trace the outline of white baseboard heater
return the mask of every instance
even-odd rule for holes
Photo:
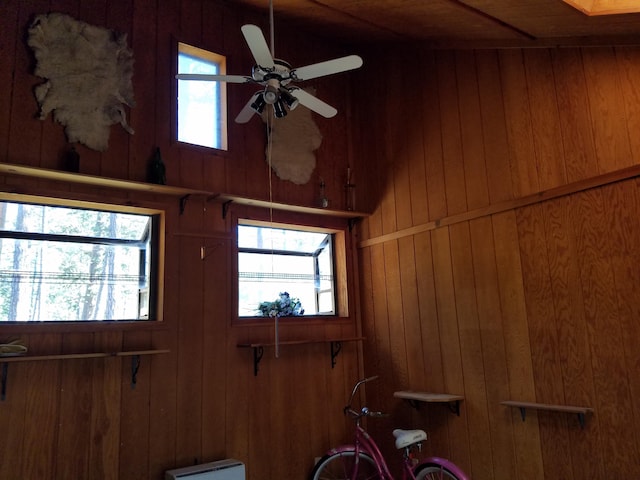
[[[165,472],[165,480],[245,480],[245,467],[242,462],[232,459],[227,459],[218,461],[176,469],[170,470]]]

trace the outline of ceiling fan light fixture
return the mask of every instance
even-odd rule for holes
[[[263,93],[259,93],[261,94],[258,94],[255,100],[250,106],[253,110],[260,114],[261,113],[262,113],[267,103],[265,100]]]
[[[299,100],[292,95],[287,91],[283,89],[282,89],[280,93],[280,97],[284,102],[290,110],[294,110],[299,104]]]
[[[274,79],[270,79],[267,84],[265,88],[264,95],[264,99],[267,104],[275,104],[279,97],[279,91],[278,86],[279,88],[278,80]]]
[[[276,118],[282,118],[286,116],[287,115],[287,111],[282,100],[278,99],[273,105],[274,109],[274,113]]]

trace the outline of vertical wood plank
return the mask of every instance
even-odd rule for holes
[[[470,221],[470,232],[473,257],[473,271],[474,275],[483,363],[485,372],[487,409],[490,427],[491,447],[494,464],[493,475],[498,478],[514,478],[516,474],[516,464],[514,456],[511,414],[500,405],[500,401],[509,396],[509,382],[504,329],[504,319],[501,308],[495,247],[493,239],[493,226],[490,218],[486,217]]]
[[[417,305],[419,309],[419,318],[421,335],[420,339],[423,355],[422,362],[424,370],[424,387],[429,391],[444,391],[444,384],[441,353],[440,335],[437,318],[437,311],[435,287],[435,277],[432,257],[433,253],[430,235],[427,231],[414,236],[415,262],[417,293]]]
[[[560,404],[566,402],[560,366],[557,332],[553,304],[547,299],[552,298],[551,284],[549,276],[549,263],[545,236],[543,211],[540,205],[520,209],[517,213],[517,221],[527,310],[536,395],[536,401],[543,403]],[[542,412],[538,416],[541,428],[541,440],[544,466],[545,470],[561,472],[561,476],[571,478],[573,474],[572,464],[565,459],[570,458],[570,447],[567,435],[567,419]]]
[[[621,94],[621,84],[613,48],[600,47],[602,48],[588,48],[582,49],[582,53],[588,96],[588,101],[591,114],[593,136],[600,172],[607,172],[626,167],[632,164],[631,152],[628,132],[626,126],[626,111]]]
[[[148,86],[136,88],[135,79],[142,77],[145,81],[149,81],[150,76],[156,74],[155,70],[147,70],[147,59],[142,59],[142,65],[138,65],[139,56],[135,53],[146,50],[156,52],[155,45],[150,48],[150,43],[155,43],[155,29],[150,31],[145,25],[144,29],[138,24],[135,33],[133,28],[134,14],[134,0],[124,0],[119,2],[104,2],[106,6],[105,10],[106,26],[119,34],[127,35],[127,45],[134,51],[134,75],[132,81],[134,88],[134,98],[137,103],[138,95],[142,92],[156,94],[155,90]],[[126,131],[120,124],[114,124],[109,131],[109,148],[101,154],[100,174],[107,177],[118,178],[129,178],[129,172],[130,142],[134,141],[131,134]],[[128,122],[133,122],[136,118],[141,118],[141,114],[134,116],[132,112],[136,109],[137,105],[133,107],[124,107]],[[146,169],[140,168],[132,177],[143,181],[146,180]],[[155,122],[148,118],[144,123],[151,131],[155,126]],[[133,136],[142,134],[138,126],[139,122],[131,123],[132,129],[137,130]],[[151,151],[152,140],[145,138],[144,140],[147,152]],[[148,43],[141,45],[139,35],[150,38]],[[155,110],[145,112],[149,116],[157,117]],[[154,16],[147,18],[152,27],[154,26]],[[140,106],[143,110],[148,110],[148,106],[143,102]],[[150,152],[146,154],[145,163],[150,157]],[[154,85],[157,78],[153,78]],[[138,41],[135,46],[133,41]]]
[[[441,103],[447,108],[441,108],[442,148],[444,168],[444,177],[447,207],[447,214],[451,215],[462,212],[467,210],[468,203],[465,186],[465,177],[461,139],[459,111],[459,103],[457,89],[457,80],[455,76],[455,60],[454,53],[448,52],[437,52],[438,89]]]
[[[28,34],[28,28],[35,15],[45,13],[48,9],[48,1],[41,0],[30,2],[20,2],[16,6],[18,13],[15,52],[15,60],[13,67],[12,77],[14,88],[12,92],[12,100],[10,108],[11,116],[9,127],[9,133],[7,157],[11,162],[34,166],[40,166],[40,156],[42,129],[42,121],[38,119],[39,115],[39,107],[33,91],[36,85],[43,83],[44,79],[34,76],[30,48],[17,39],[24,39]],[[52,121],[51,114],[44,121]]]
[[[616,47],[615,52],[617,62],[620,75],[621,92],[625,109],[627,130],[629,139],[632,158],[637,159],[640,154],[640,142],[635,134],[640,128],[640,92],[637,85],[636,79],[640,73],[640,53],[637,48],[631,47]],[[633,159],[632,163],[637,163]]]
[[[605,188],[603,192],[604,196],[605,210],[612,213],[609,218],[611,245],[618,245],[616,253],[611,256],[611,260],[616,288],[617,304],[620,321],[620,327],[623,333],[624,351],[628,380],[632,399],[638,398],[640,387],[633,374],[640,364],[640,353],[635,345],[640,335],[640,329],[636,320],[640,302],[637,286],[640,281],[636,267],[638,246],[640,242],[640,226],[638,217],[635,213],[640,205],[636,182],[627,182],[616,184],[615,188]],[[639,440],[637,432],[639,416],[637,410],[638,408],[634,400],[632,407],[632,427],[634,434],[635,450],[638,451]],[[638,467],[637,464],[633,470],[633,475],[637,475],[636,471]],[[631,424],[631,416],[626,418]]]
[[[385,280],[387,301],[388,333],[390,348],[390,361],[393,375],[390,379],[389,390],[394,385],[404,388],[409,385],[407,358],[407,352],[405,342],[405,322],[403,310],[403,291],[401,283],[401,274],[399,260],[399,246],[397,241],[384,243],[385,269]]]
[[[484,207],[489,204],[489,199],[483,137],[483,125],[481,116],[478,81],[475,58],[473,52],[456,52],[455,63],[459,102],[462,155],[463,160],[467,202],[467,208],[472,209]]]
[[[226,398],[221,386],[228,384],[227,375],[226,353],[223,342],[229,337],[227,330],[231,313],[231,307],[229,301],[231,294],[228,288],[228,274],[230,267],[230,249],[228,241],[203,239],[209,243],[209,249],[212,253],[204,259],[203,264],[204,269],[203,282],[203,354],[208,351],[207,360],[202,367],[202,382],[203,386],[202,397],[202,455],[205,460],[209,460],[225,458],[226,448],[225,441],[226,417],[220,413],[225,411]]]
[[[511,180],[513,187],[514,196],[523,196],[538,191],[539,187],[532,130],[532,121],[524,67],[524,62],[521,50],[500,50],[499,55],[502,87],[503,95],[511,164]]]
[[[59,420],[57,444],[55,466],[55,478],[59,479],[78,478],[87,478],[89,467],[89,451],[85,446],[90,444],[91,438],[92,398],[93,388],[92,376],[93,372],[93,359],[75,359],[62,362],[61,370]],[[81,353],[93,351],[93,334],[66,334],[63,340],[62,353]]]
[[[14,84],[13,80],[15,68],[14,67],[17,55],[19,25],[18,21],[19,17],[19,0],[7,0],[0,5],[0,30],[3,34],[0,38],[0,52],[6,53],[0,56],[0,84],[5,85],[0,94],[0,111],[7,113],[4,115],[0,116],[0,160],[3,162],[10,162],[8,155],[10,137],[11,109]]]
[[[433,257],[436,297],[442,357],[442,363],[445,391],[449,393],[465,395],[462,357],[455,297],[450,236],[448,227],[432,231],[431,237]],[[450,459],[467,472],[471,472],[471,461],[468,436],[466,407],[461,413],[460,417],[450,418],[448,427]]]
[[[468,222],[463,222],[450,227],[451,254],[459,340],[464,382],[465,410],[469,432],[468,445],[475,445],[472,449],[465,445],[469,449],[471,462],[470,474],[477,478],[483,478],[493,472],[493,461],[490,443],[482,440],[490,429],[487,407],[487,381],[484,363],[477,360],[483,357],[483,348],[481,340],[476,301],[476,287],[474,281],[473,260]]]
[[[407,130],[404,122],[399,122],[395,119],[401,118],[406,107],[402,102],[398,102],[393,96],[386,96],[385,101],[388,114],[386,121],[387,138],[385,155],[391,165],[388,173],[393,181],[395,220],[391,231],[410,227],[412,223],[411,216],[411,198],[409,161],[410,156],[409,145],[407,141]],[[398,76],[390,76],[388,87],[390,91],[402,91],[406,88],[404,84],[404,77]],[[405,58],[403,53],[393,58],[391,68],[402,68],[399,66],[409,60]]]
[[[565,165],[567,181],[572,182],[598,174],[599,170],[591,124],[591,119],[588,102],[584,101],[588,97],[586,81],[582,59],[578,49],[557,49],[552,51],[552,59],[562,138],[564,149]]]
[[[591,356],[584,311],[581,283],[575,240],[570,232],[571,222],[571,207],[569,199],[560,199],[543,204],[549,256],[549,265],[554,307],[558,321],[559,352],[566,402],[572,405],[594,405],[595,395],[590,357]],[[570,430],[572,450],[572,462],[575,474],[583,478],[593,478],[604,475],[602,461],[589,453],[599,448],[598,420],[589,423],[587,436],[581,431]]]
[[[405,346],[407,370],[407,387],[419,391],[426,383],[425,379],[423,359],[424,355],[422,340],[422,331],[420,319],[420,308],[417,273],[418,259],[415,252],[414,240],[411,236],[398,240],[400,284],[403,312],[403,317],[405,340]],[[404,387],[402,384],[397,387]]]
[[[29,383],[26,364],[17,363],[8,366],[6,381],[6,389],[5,398],[1,405],[0,416],[0,425],[7,434],[5,439],[0,444],[0,475],[5,478],[10,478],[18,473],[21,474],[29,460],[25,458],[23,446],[25,442],[32,441],[24,436],[30,432],[25,426],[28,421],[27,408],[29,402],[23,401],[33,388]],[[28,342],[28,338],[20,337],[23,341]]]
[[[376,350],[381,360],[378,365],[380,371],[374,374],[380,375],[380,380],[371,384],[371,389],[380,393],[374,397],[380,402],[380,410],[384,411],[388,411],[390,407],[390,397],[382,394],[385,391],[383,386],[393,384],[394,372],[394,367],[391,361],[392,357],[389,327],[389,316],[388,303],[394,299],[388,296],[387,287],[387,281],[385,269],[386,263],[386,250],[384,245],[377,245],[371,248],[371,255],[372,263],[379,266],[373,272],[372,285],[374,312],[374,324],[375,332],[374,337],[376,341]]]
[[[502,201],[513,198],[513,191],[511,182],[505,180],[510,178],[510,157],[500,72],[497,52],[483,50],[475,52],[476,58],[479,96],[486,169],[488,194],[491,203]]]
[[[631,475],[639,461],[627,462],[621,457],[631,455],[638,455],[638,451],[621,454],[620,450],[625,445],[635,444],[636,433],[632,430],[624,412],[630,410],[632,402],[628,379],[624,374],[627,370],[626,359],[620,345],[624,345],[624,333],[618,320],[617,300],[615,290],[615,280],[609,254],[612,249],[608,232],[609,223],[604,209],[602,191],[585,191],[574,196],[572,207],[575,213],[572,217],[573,230],[577,240],[577,248],[587,328],[591,347],[593,378],[596,395],[596,407],[603,422],[599,426],[602,436],[601,448],[604,452],[620,466],[616,468],[618,475]]]
[[[130,113],[130,123],[135,132],[129,139],[129,147],[128,178],[143,181],[147,179],[147,168],[152,156],[156,142],[156,97],[159,93],[156,89],[156,61],[158,57],[167,60],[166,50],[157,50],[156,38],[157,26],[156,2],[152,0],[135,0],[133,11],[131,45],[135,52],[146,52],[146,55],[137,55],[135,59],[135,74],[132,79],[136,104]],[[122,154],[126,153],[124,146]]]
[[[180,268],[178,345],[177,424],[177,441],[176,460],[179,465],[188,465],[201,461],[202,449],[202,426],[203,350],[203,303],[204,287],[203,262],[200,258],[200,250],[202,239],[185,237],[181,239],[180,256]],[[199,224],[199,212],[193,211],[183,214],[184,224]]]
[[[428,200],[429,219],[433,220],[447,216],[447,210],[444,171],[444,157],[442,139],[442,127],[440,122],[441,110],[438,85],[436,55],[432,52],[423,52],[420,57],[423,61],[425,82],[422,109],[425,113],[423,117],[423,131],[425,160],[426,184]]]
[[[118,479],[127,476],[133,478],[149,478],[150,450],[150,430],[149,426],[151,421],[149,409],[151,360],[149,356],[141,356],[135,385],[132,381],[132,374],[136,366],[134,357],[123,357],[120,363],[121,372],[120,401],[120,420],[119,465]],[[149,349],[150,336],[149,332],[141,332],[128,332],[124,334],[122,344],[124,350]]]
[[[25,405],[26,416],[24,441],[21,447],[25,460],[22,466],[22,478],[46,478],[54,471],[56,454],[55,450],[59,408],[58,395],[60,376],[60,362],[53,362],[42,362],[28,363],[21,374],[29,385],[26,395],[20,399]],[[31,335],[27,345],[31,352],[58,352],[61,336],[57,334],[46,334],[42,335]],[[17,364],[11,364],[10,369],[10,375],[14,374]],[[9,395],[16,393],[13,388],[9,388]],[[6,459],[10,464],[14,459]],[[13,474],[9,474],[6,478],[10,478]]]
[[[119,479],[119,457],[121,394],[121,363],[118,358],[93,359],[93,374],[94,378],[92,395],[91,440],[89,451],[89,478]],[[122,350],[122,332],[108,332],[95,334],[94,341],[95,352],[114,352]]]
[[[362,313],[362,318],[365,319],[362,323],[362,334],[364,338],[363,345],[363,355],[371,360],[364,366],[364,372],[365,376],[370,376],[379,372],[380,357],[377,355],[375,330],[373,322],[375,312],[374,308],[373,287],[374,266],[372,264],[372,259],[371,248],[359,249],[358,255],[360,256],[359,263],[360,267],[360,283],[363,289],[360,306]]]
[[[503,318],[505,350],[509,380],[509,398],[535,402],[535,390],[529,332],[527,323],[526,302],[523,284],[523,278],[518,239],[518,235],[515,212],[511,211],[492,216],[493,236],[495,247],[497,272],[500,295],[500,302]],[[526,422],[521,421],[519,412],[514,409],[511,413],[514,439],[515,460],[517,465],[517,479],[544,479],[540,435],[536,414],[529,415]]]
[[[149,478],[157,478],[162,476],[164,471],[181,466],[176,464],[177,393],[176,389],[177,377],[176,353],[177,345],[175,329],[152,333],[153,344],[156,348],[164,347],[170,350],[170,354],[165,354],[152,356],[147,360],[150,371],[150,390],[149,413],[150,418],[149,435]],[[176,322],[176,315],[172,322]]]
[[[556,97],[556,89],[549,51],[545,49],[524,50],[524,61],[528,92],[530,97],[531,121],[534,126],[533,132],[539,189],[546,190],[566,183],[566,176],[558,108]]]

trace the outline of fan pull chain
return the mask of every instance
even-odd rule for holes
[[[270,227],[273,231],[273,198],[272,175],[272,142],[273,112],[272,108],[268,108],[266,117],[267,117],[266,125],[267,131],[267,151],[268,173],[269,199],[269,215]],[[275,354],[275,358],[279,358],[279,315],[275,315],[274,320]],[[274,271],[273,257],[274,253],[273,234],[271,237],[271,271],[273,277]]]
[[[270,46],[271,54],[272,58],[275,58],[274,47],[274,21],[273,4],[273,0],[269,0],[269,11],[270,33]]]

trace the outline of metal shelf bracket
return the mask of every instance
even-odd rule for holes
[[[342,348],[342,343],[339,341],[333,341],[330,343],[331,359],[331,367],[334,368],[336,364],[336,358],[340,352]]]
[[[258,375],[259,368],[259,364],[263,356],[264,352],[264,350],[262,346],[257,346],[253,347],[253,354],[254,372],[254,376]]]
[[[131,389],[135,389],[137,382],[137,376],[140,366],[141,361],[140,359],[140,355],[133,355],[131,359]]]
[[[4,401],[6,397],[6,391],[8,372],[8,362],[7,364],[6,362],[2,364],[2,368],[0,394],[0,401]]]

